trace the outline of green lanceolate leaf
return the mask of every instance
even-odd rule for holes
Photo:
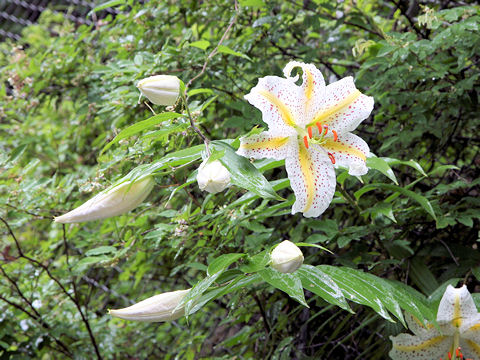
[[[281,273],[271,268],[267,268],[258,272],[264,281],[276,288],[283,291],[303,305],[308,307],[305,298],[301,280],[299,276],[295,273]]]
[[[104,153],[107,150],[113,145],[124,139],[137,134],[143,131],[151,128],[165,121],[173,119],[181,116],[181,114],[170,112],[159,114],[142,121],[136,123],[123,130],[110,142],[105,145],[100,154]],[[181,131],[185,129],[185,125],[181,124],[169,124],[164,130],[165,134],[175,132]]]
[[[351,311],[350,307],[347,302],[341,290],[330,276],[329,276],[319,268],[309,265],[304,265],[294,273],[300,277],[304,289],[314,293],[329,303],[336,305],[346,310]]]
[[[369,168],[374,169],[379,171],[386,176],[391,180],[398,186],[398,182],[395,175],[393,171],[387,162],[383,158],[375,157],[369,157],[366,161],[368,169]]]
[[[230,265],[244,256],[245,256],[245,254],[239,253],[233,253],[229,254],[225,254],[221,255],[214,260],[212,262],[208,267],[207,272],[207,276],[211,276],[220,271],[227,269]]]
[[[355,197],[358,199],[365,193],[376,189],[381,188],[396,192],[408,197],[413,200],[417,202],[427,213],[431,215],[434,220],[437,220],[437,217],[433,208],[431,204],[427,198],[412,191],[395,185],[379,183],[370,184],[363,187],[355,193]]]
[[[223,157],[219,159],[225,167],[229,170],[233,184],[253,192],[263,198],[270,199],[283,200],[275,191],[272,186],[254,165],[250,163],[250,161],[244,157],[236,154],[234,149],[229,145],[221,141],[214,141],[213,145],[220,149],[224,149],[225,153]]]

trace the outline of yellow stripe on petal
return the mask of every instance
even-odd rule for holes
[[[448,337],[446,336],[439,336],[425,341],[419,344],[413,345],[399,345],[394,343],[393,345],[395,349],[402,351],[408,352],[409,351],[416,351],[428,349],[428,348],[437,346],[440,343]]]
[[[275,106],[276,106],[282,118],[287,125],[292,127],[296,126],[294,121],[293,116],[288,108],[277,96],[270,92],[266,90],[259,90],[258,93],[264,97]]]
[[[469,328],[468,330],[475,331],[476,331],[480,330],[480,323],[478,323],[474,325]]]
[[[333,139],[327,138],[325,144],[321,145],[328,150],[331,150],[337,152],[345,153],[356,157],[361,159],[365,161],[366,159],[366,155],[361,151],[354,147],[350,146],[344,144],[339,141],[334,141]]]
[[[453,314],[452,325],[455,327],[460,328],[460,327],[462,323],[461,312],[460,300],[460,296],[457,292],[455,295],[454,310]]]
[[[240,148],[245,149],[251,150],[262,149],[277,149],[285,145],[287,142],[289,138],[287,137],[279,137],[277,138],[267,139],[256,142],[250,143],[244,143],[240,145]]]
[[[315,116],[313,121],[308,124],[308,126],[312,126],[318,122],[325,124],[330,123],[326,120],[331,116],[338,112],[355,101],[361,94],[360,90],[355,90],[344,99],[340,101],[336,104],[328,109],[324,109]]]
[[[313,170],[312,162],[307,150],[303,144],[299,143],[299,161],[301,170],[305,181],[306,191],[307,196],[305,208],[304,208],[303,212],[307,212],[310,208],[312,206],[315,193]]]
[[[467,339],[463,339],[472,349],[475,353],[476,355],[480,356],[480,345],[478,344],[474,341]]]
[[[305,74],[306,78],[305,95],[307,99],[308,100],[312,99],[314,86],[313,76],[311,72],[306,69],[304,69]]]

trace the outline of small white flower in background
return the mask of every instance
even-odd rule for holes
[[[191,289],[187,289],[159,294],[142,301],[126,308],[115,310],[109,310],[110,315],[127,320],[132,320],[148,322],[153,322],[172,321],[184,316],[184,308],[175,309],[178,305]]]
[[[223,166],[219,160],[209,162],[206,158],[198,168],[197,180],[199,187],[202,191],[206,191],[213,194],[223,191],[230,183],[230,174],[227,169]]]
[[[137,83],[137,87],[143,95],[147,97],[153,104],[160,105],[174,105],[179,95],[180,91],[180,81],[178,77],[169,75],[156,75],[143,79]]]
[[[271,267],[282,273],[291,273],[295,271],[303,264],[304,258],[302,253],[298,246],[291,242],[287,240],[285,240],[275,247],[271,254]]]
[[[449,285],[446,290],[439,305],[437,316],[437,321],[440,331],[431,324],[424,325],[418,319],[407,313],[405,317],[410,330],[416,335],[400,334],[391,338],[393,345],[389,355],[394,360],[433,359],[431,360],[448,359],[480,359],[480,317],[471,295],[468,291],[466,286],[457,289]]]
[[[151,191],[155,183],[152,176],[148,176],[134,182],[126,181],[117,186],[113,186],[98,194],[77,208],[59,217],[55,217],[54,221],[60,223],[75,223],[95,220],[107,218],[119,215],[127,212],[135,208],[144,201]]]

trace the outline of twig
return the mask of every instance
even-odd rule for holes
[[[85,325],[96,354],[96,355],[99,360],[102,359],[99,349],[94,336],[87,318],[83,312],[79,303],[77,299],[73,298],[72,296],[60,281],[60,280],[53,275],[50,271],[48,267],[37,260],[25,255],[22,249],[18,240],[12,230],[7,221],[0,216],[0,221],[3,222],[12,238],[13,238],[16,245],[19,256],[36,265],[43,269],[47,273],[48,277],[54,281],[60,288],[63,292],[74,304],[80,314],[83,321]],[[76,289],[74,283],[74,292]]]
[[[443,244],[443,245],[446,249],[457,266],[459,266],[458,260],[457,260],[447,244],[441,239],[438,240]]]
[[[220,45],[223,43],[235,22],[236,22],[238,14],[238,4],[237,0],[234,1],[235,12],[234,17],[233,17],[224,33],[217,45],[210,53],[204,63],[200,72],[195,76],[191,79],[189,81],[186,85],[186,89],[197,79],[201,76],[203,75],[209,62],[216,54]]]
[[[339,191],[347,201],[348,202],[357,210],[360,215],[362,212],[362,210],[358,204],[351,196],[342,186],[341,184],[337,183]]]

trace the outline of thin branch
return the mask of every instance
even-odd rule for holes
[[[197,79],[204,74],[205,71],[209,62],[216,54],[220,45],[221,45],[226,38],[237,19],[238,13],[238,4],[237,0],[235,0],[234,4],[235,10],[235,14],[217,45],[210,53],[204,63],[200,72],[195,76],[191,79],[189,81],[186,85],[186,89]]]
[[[99,360],[102,359],[99,349],[94,336],[87,318],[83,312],[79,303],[77,299],[73,298],[72,296],[60,281],[50,271],[48,267],[37,260],[25,255],[22,249],[18,240],[12,230],[7,221],[0,216],[0,221],[3,222],[12,238],[13,238],[16,245],[19,256],[36,265],[43,269],[47,273],[48,277],[54,281],[60,288],[67,297],[73,302],[77,309],[85,325],[96,354],[96,355]],[[74,292],[76,289],[74,285]]]

